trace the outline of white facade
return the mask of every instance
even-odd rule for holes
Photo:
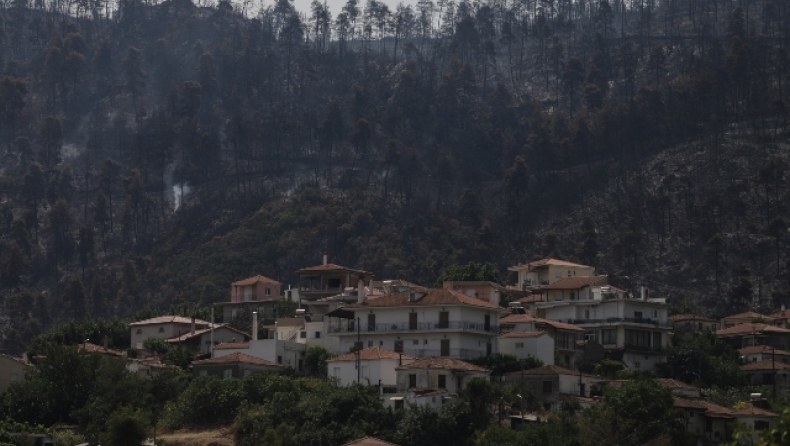
[[[509,270],[518,273],[518,280],[517,284],[518,288],[523,289],[535,286],[548,285],[566,277],[591,276],[594,274],[594,267],[590,266],[571,263],[554,259],[544,259],[539,261],[510,267]]]
[[[339,352],[348,352],[360,339],[363,347],[378,346],[417,357],[440,356],[450,356],[471,359],[496,352],[496,335],[498,331],[499,310],[493,309],[462,305],[416,306],[376,308],[347,308],[355,312],[355,320],[335,320],[328,323],[329,334],[339,337]],[[355,322],[358,317],[359,325]]]
[[[608,293],[606,286],[589,287],[589,298],[571,300],[566,298],[535,304],[537,316],[562,322],[574,324],[584,329],[586,339],[598,341],[606,350],[623,350],[623,361],[630,370],[652,370],[657,363],[665,361],[665,351],[669,346],[672,326],[667,317],[668,308],[664,299],[629,298],[620,293]]]
[[[305,350],[305,344],[287,341],[282,341],[275,339],[264,339],[262,340],[253,340],[243,344],[247,347],[239,346],[236,348],[225,348],[221,346],[213,350],[213,357],[219,357],[234,353],[241,353],[272,362],[280,364],[286,367],[290,367],[298,371],[303,370],[303,358]]]
[[[339,385],[346,386],[358,383],[365,385],[374,385],[384,387],[395,387],[397,382],[396,368],[400,366],[412,363],[415,359],[407,356],[403,358],[395,359],[360,359],[358,369],[356,360],[345,358],[354,354],[350,354],[343,357],[330,360],[327,363],[327,369],[328,377],[338,380]]]
[[[554,365],[554,339],[545,332],[541,332],[541,334],[534,336],[518,336],[520,333],[512,333],[507,335],[501,336],[498,341],[498,353],[512,355],[519,359],[523,359],[532,356],[542,361],[544,365]]]

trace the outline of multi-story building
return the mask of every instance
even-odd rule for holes
[[[501,332],[506,333],[517,332],[542,331],[549,334],[553,340],[553,354],[561,364],[570,368],[575,368],[576,363],[581,359],[583,353],[579,346],[579,342],[584,340],[584,329],[575,325],[542,318],[533,317],[527,314],[510,314],[500,319]],[[544,365],[554,365],[554,359],[550,362],[544,361]]]
[[[551,258],[546,258],[530,262],[510,267],[508,270],[518,273],[517,289],[524,290],[534,287],[549,285],[563,278],[569,277],[586,276],[592,276],[595,271],[594,267]]]
[[[612,358],[622,360],[630,370],[652,370],[657,363],[664,362],[666,358],[666,350],[669,346],[672,327],[667,315],[668,309],[664,298],[650,298],[644,287],[636,298],[628,293],[612,286],[604,285],[605,281],[589,281],[588,278],[579,277],[560,280],[536,291],[545,295],[547,300],[534,303],[534,315],[540,317],[576,325],[584,329],[586,339],[595,341],[602,345]]]
[[[374,275],[369,272],[333,264],[327,262],[327,255],[323,259],[323,264],[305,268],[298,270],[299,276],[298,298],[302,301],[313,301],[343,293],[347,289],[357,288],[360,282],[367,284],[374,279]]]
[[[703,316],[691,314],[677,314],[669,317],[668,320],[673,324],[673,333],[678,334],[691,333],[705,331],[715,332],[719,327],[719,323],[714,319]]]
[[[257,275],[243,280],[231,283],[231,301],[216,304],[221,307],[223,311],[223,323],[229,323],[244,310],[258,312],[259,316],[265,321],[273,321],[277,316],[275,312],[276,302],[281,301],[281,290],[282,284],[275,280],[261,275]]]
[[[433,356],[475,358],[496,352],[496,337],[499,332],[499,317],[502,309],[494,304],[447,289],[426,289],[422,291],[409,291],[397,293],[355,303],[329,314],[326,322],[328,334],[339,337],[340,351],[348,351],[359,343],[363,348],[377,346],[420,358]]]

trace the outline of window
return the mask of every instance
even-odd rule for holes
[[[438,387],[441,389],[446,389],[446,375],[439,375],[438,378]]]
[[[543,392],[544,394],[548,394],[552,393],[553,389],[553,385],[552,381],[543,381]]]
[[[232,369],[226,369],[224,370],[223,371],[223,377],[224,379],[228,379],[232,378]]]
[[[650,339],[651,333],[647,331],[625,329],[625,342],[627,346],[639,348],[650,348]]]
[[[307,337],[305,331],[301,331],[299,337],[303,339]]]
[[[561,291],[556,291],[555,294],[554,300],[557,301],[562,301],[563,299],[563,292]]]
[[[320,339],[321,337],[321,333],[320,331],[316,331],[315,333],[315,337],[316,339]]]
[[[415,374],[410,374],[408,375],[409,383],[409,388],[416,388],[417,386],[417,375]]]
[[[612,344],[617,344],[617,329],[604,329],[601,333],[602,343],[603,345]]]
[[[401,398],[401,400],[395,400],[394,403],[394,408],[397,409],[403,409],[404,407],[404,402]]]
[[[449,312],[444,311],[440,311],[442,312],[439,312],[439,321],[438,328],[443,329],[449,328]]]
[[[368,347],[373,347],[373,341],[368,341]]]
[[[524,343],[522,342],[518,343],[516,343],[515,346],[516,349],[523,349],[524,347]]]
[[[278,364],[282,364],[282,356],[277,356],[277,362]]]
[[[333,374],[332,376],[336,377],[340,377],[341,369],[340,367],[334,367],[333,370]]]
[[[159,328],[158,332],[160,333],[164,333],[164,327],[159,327]]]
[[[642,319],[643,317],[643,313],[640,311],[635,311],[634,313],[634,317],[637,319]]]
[[[459,390],[463,389],[463,378],[462,376],[458,376],[457,378],[457,382],[458,388],[457,390]]]
[[[767,421],[757,420],[759,421],[755,421],[754,425],[754,429],[757,431],[761,430],[765,430],[769,429],[769,422]]]
[[[272,292],[271,288],[267,287],[265,287],[264,292],[264,293],[266,296],[270,296],[271,294],[271,290]]]
[[[138,333],[138,335],[142,334],[142,330],[138,328],[136,332],[137,335]]]
[[[329,278],[327,282],[328,288],[340,288],[341,286],[341,279],[339,278]]]
[[[384,345],[383,341],[379,341],[379,346],[383,346]]]
[[[638,370],[641,369],[641,362],[639,361],[634,361],[634,368]]]
[[[570,294],[570,300],[576,300],[576,293],[575,291],[571,291]]]
[[[199,372],[199,376],[207,376],[207,370],[202,370]]]
[[[252,371],[253,370],[247,369],[245,369],[243,373],[243,376],[246,377],[250,375]]]
[[[413,340],[412,343],[412,345],[419,345],[419,340]]]
[[[586,308],[584,313],[585,315],[585,319],[590,319],[590,311],[587,309]]]

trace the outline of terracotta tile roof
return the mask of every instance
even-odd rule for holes
[[[778,417],[778,414],[765,409],[760,408],[753,405],[749,405],[749,406],[738,410],[733,412],[736,417],[752,416],[765,417],[769,417],[773,418]]]
[[[703,411],[706,416],[714,418],[734,418],[736,413],[732,410],[703,400],[692,400],[680,397],[673,396],[674,406],[678,408],[689,409]]]
[[[601,275],[603,276],[587,276],[565,277],[551,284],[547,285],[541,286],[534,290],[535,293],[539,293],[543,291],[556,290],[576,290],[595,285],[606,285],[609,276]]]
[[[744,371],[769,371],[773,370],[782,371],[786,371],[790,370],[790,365],[779,361],[774,361],[770,359],[757,362],[753,362],[742,366],[741,369]]]
[[[769,315],[772,319],[779,320],[786,319],[790,318],[790,311],[786,310],[783,310]]]
[[[0,353],[0,357],[10,359],[8,360],[14,361],[26,366],[31,367],[32,367],[32,365],[28,363],[26,363],[23,359]]]
[[[671,389],[678,389],[692,391],[696,391],[700,389],[696,387],[675,379],[660,378],[655,380],[664,387]]]
[[[728,316],[721,319],[759,319],[772,320],[773,317],[766,315],[761,314],[753,311],[748,311],[750,312],[746,312],[734,315]]]
[[[430,368],[448,370],[468,371],[479,372],[491,372],[487,369],[459,359],[447,357],[433,357],[415,361],[410,364],[397,367],[396,370],[403,370],[426,369]]]
[[[226,355],[192,362],[193,365],[208,365],[231,364],[237,364],[260,365],[278,367],[282,367],[282,365],[260,358],[255,357],[242,353],[237,352]]]
[[[373,276],[373,274],[367,271],[350,268],[343,266],[329,263],[329,264],[313,266],[300,269],[298,272],[301,273],[339,271],[337,272],[344,271],[365,275]]]
[[[223,343],[219,344],[214,347],[214,350],[235,349],[248,349],[249,347],[249,342],[230,342],[228,343]]]
[[[536,326],[545,325],[550,326],[556,329],[561,330],[582,332],[586,331],[584,329],[575,325],[531,316],[526,314],[511,314],[500,319],[500,324],[534,323]]]
[[[376,346],[377,347],[369,347],[359,351],[359,360],[378,360],[382,359],[399,360],[399,359],[406,360],[413,360],[417,359],[409,355],[399,353]],[[355,361],[357,358],[357,352],[353,352],[330,359],[327,362],[350,361]]]
[[[191,324],[192,320],[188,317],[179,316],[171,315],[167,315],[148,319],[136,322],[130,323],[129,326],[138,326],[145,325],[164,324],[172,323],[183,324]],[[203,325],[208,326],[211,324],[207,321],[202,320],[198,319],[195,319],[196,325]]]
[[[195,330],[195,333],[189,332],[165,340],[170,343],[176,343],[185,341],[202,335],[211,331],[212,328],[203,328],[205,329]],[[237,333],[244,338],[249,338],[250,335],[227,325],[221,324],[223,325],[215,325],[213,328],[215,330],[222,329],[226,329]]]
[[[276,323],[277,327],[293,327],[302,326],[306,323],[304,317],[295,317],[291,318],[277,318]]]
[[[534,338],[542,336],[548,334],[542,331],[534,331],[530,332],[512,332],[502,335],[501,338]]]
[[[783,356],[790,356],[790,352],[785,350],[777,349],[773,349],[773,347],[765,345],[755,345],[742,348],[738,350],[739,355],[743,356],[747,355],[760,354],[772,354]]]
[[[423,292],[404,291],[404,292],[391,294],[361,303],[355,303],[347,306],[344,308],[391,307],[434,306],[449,305],[466,305],[499,310],[503,308],[496,305],[452,290],[444,289],[428,289]],[[415,301],[410,301],[410,296],[413,292],[419,299]]]
[[[790,329],[781,328],[771,325],[759,323],[744,323],[716,331],[715,334],[722,337],[735,336],[741,336],[754,333],[755,334],[790,334]]]
[[[510,267],[509,270],[513,270],[522,269],[526,267],[532,269],[550,265],[553,266],[582,267],[580,268],[593,268],[592,266],[579,264],[562,260],[551,258],[546,258],[538,260],[529,262],[525,264],[520,264],[516,266]]]
[[[82,350],[91,353],[105,354],[120,357],[126,356],[123,352],[116,350],[111,349],[98,345],[90,343],[82,343],[78,345],[78,350]]]
[[[280,282],[262,275],[257,275],[238,281],[230,283],[233,286],[247,286],[252,285],[258,283],[268,283],[277,285],[281,285]]]
[[[577,371],[570,370],[560,366],[554,365],[545,365],[540,367],[519,371],[512,372],[505,374],[506,377],[511,376],[522,376],[520,375],[529,376],[564,375],[568,375],[577,377],[581,374]],[[580,375],[588,377],[599,378],[598,376],[581,373],[583,374]]]
[[[672,322],[684,321],[689,320],[711,322],[715,322],[717,320],[703,316],[691,314],[677,314],[669,317],[668,316],[668,320]]]
[[[398,445],[388,442],[372,437],[365,437],[360,439],[347,443],[341,446],[398,446]]]

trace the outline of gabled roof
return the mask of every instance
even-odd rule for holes
[[[466,371],[483,372],[487,373],[491,371],[485,368],[459,359],[447,357],[433,357],[425,359],[418,360],[410,364],[397,367],[396,370],[436,369]]]
[[[751,416],[764,417],[768,417],[773,418],[778,417],[778,414],[765,409],[752,405],[746,407],[738,410],[732,411],[736,417]]]
[[[324,272],[350,272],[358,274],[365,275],[373,276],[373,273],[367,271],[350,268],[344,266],[328,263],[330,264],[325,264],[308,267],[298,270],[299,273]]]
[[[699,388],[675,379],[663,378],[659,378],[655,381],[664,387],[671,389],[676,389],[692,391],[698,391]]]
[[[535,338],[547,335],[547,333],[542,331],[532,331],[528,332],[512,332],[502,335],[501,338]]]
[[[542,259],[510,267],[508,269],[512,271],[516,271],[524,268],[535,269],[542,267],[549,266],[560,266],[582,268],[595,268],[591,266],[579,264],[562,260],[551,258]]]
[[[705,416],[713,418],[734,418],[735,416],[734,411],[725,407],[702,400],[692,400],[680,397],[673,396],[673,402],[675,407],[679,408],[695,410],[704,412]]]
[[[672,322],[687,321],[699,321],[712,322],[716,322],[716,320],[708,317],[698,315],[690,314],[677,314],[669,317],[668,316],[668,320]]]
[[[576,290],[595,285],[606,285],[608,278],[605,274],[600,276],[584,276],[564,277],[551,284],[538,287],[532,292],[539,293],[542,291],[557,290]]]
[[[416,360],[412,356],[392,351],[377,346],[375,347],[370,347],[363,349],[358,352],[354,352],[350,353],[330,359],[326,362],[354,361],[358,358],[361,360],[380,360],[384,359],[393,360]]]
[[[277,318],[276,323],[277,327],[292,327],[303,326],[305,323],[305,317],[291,317],[289,318]]]
[[[195,330],[195,333],[189,332],[165,340],[170,343],[176,343],[185,341],[202,335],[211,331],[213,328],[203,328],[205,329]],[[241,339],[250,337],[250,335],[227,325],[214,325],[213,330],[224,329],[230,330],[237,333],[244,338]]]
[[[521,376],[522,374],[525,376],[537,376],[556,375],[575,376],[577,377],[581,374],[577,371],[570,370],[560,366],[554,365],[545,365],[540,367],[519,371],[511,372],[504,375],[507,376]],[[581,373],[582,376],[598,378],[597,376]]]
[[[782,371],[786,371],[790,370],[790,364],[781,362],[768,359],[761,361],[757,362],[753,362],[742,366],[741,369],[744,371],[769,371],[773,370]]]
[[[192,324],[192,319],[188,317],[179,316],[173,315],[165,315],[131,323],[130,322],[129,326],[133,326],[152,325],[173,323],[176,324]],[[210,322],[198,319],[195,320],[196,325],[210,325]]]
[[[787,350],[775,349],[771,346],[763,345],[753,345],[755,346],[750,346],[739,349],[738,352],[740,356],[750,355],[757,354],[773,354],[783,356],[790,356],[790,352],[786,351]]]
[[[249,342],[229,342],[227,343],[222,343],[215,346],[214,350],[237,349],[249,349]]]
[[[584,329],[575,325],[541,318],[533,317],[527,314],[510,314],[500,319],[500,324],[532,323],[538,325],[547,325],[559,330],[575,331],[580,332],[584,332]]]
[[[282,285],[279,281],[260,275],[256,275],[251,277],[238,281],[230,283],[233,286],[249,286],[258,283],[267,283],[277,285]]]
[[[746,312],[734,315],[728,316],[721,319],[747,319],[751,320],[758,319],[771,320],[775,319],[771,316],[761,314],[753,311],[748,311],[750,312]]]
[[[404,307],[423,306],[462,305],[501,310],[502,308],[494,304],[448,289],[427,289],[424,291],[407,291],[388,295],[360,303],[356,303],[346,306],[347,309],[354,308]],[[418,298],[413,301],[409,300],[412,293]]]
[[[363,438],[347,443],[341,446],[399,446],[395,444],[388,442],[372,437],[363,437]]]
[[[540,294],[532,294],[515,300],[515,302],[524,303],[528,303],[541,302],[545,300],[546,299],[544,295]]]
[[[282,367],[282,365],[260,358],[255,357],[242,353],[237,352],[222,356],[192,362],[193,365],[209,365],[232,364],[264,365],[265,366]]]
[[[116,350],[111,349],[98,345],[91,343],[82,343],[78,345],[78,350],[87,351],[85,352],[110,355],[118,357],[122,357],[125,356],[123,352]]]
[[[715,334],[720,337],[741,336],[752,334],[790,334],[790,329],[783,328],[761,323],[744,323],[716,331]]]

